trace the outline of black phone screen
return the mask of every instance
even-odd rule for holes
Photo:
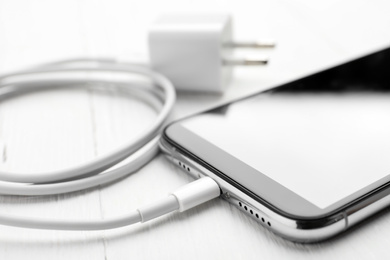
[[[373,54],[253,96],[186,119],[180,122],[181,126],[190,132],[226,152],[243,163],[270,178],[316,206],[323,209],[346,198],[356,199],[355,194],[370,185],[378,186],[389,181],[390,163],[390,48]],[[247,180],[252,183],[258,180]]]

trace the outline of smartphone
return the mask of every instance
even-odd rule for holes
[[[314,242],[329,238],[344,231],[390,204],[390,47],[337,66],[271,89],[209,110],[172,123],[165,128],[160,146],[170,160],[184,171],[196,178],[208,175],[220,185],[222,197],[263,226],[287,239],[300,242]]]

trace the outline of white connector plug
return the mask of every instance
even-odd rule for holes
[[[180,212],[183,212],[220,196],[221,193],[218,184],[214,180],[209,177],[204,177],[199,179],[181,187],[175,191],[169,194],[169,196],[161,199],[153,203],[137,209],[141,218],[140,222],[145,222],[158,217],[177,210]]]
[[[218,185],[214,180],[209,177],[203,177],[186,185],[181,187],[175,191],[171,193],[176,199],[179,205],[179,212],[182,212],[202,204],[214,198],[218,197],[221,193],[220,189]]]
[[[65,220],[38,218],[34,218],[23,216],[0,214],[0,225],[4,225],[27,228],[61,230],[101,230],[118,228],[140,222],[142,223],[151,220],[169,213],[177,211],[181,212],[197,206],[220,196],[221,192],[217,183],[209,177],[204,177],[181,187],[167,196],[155,202],[130,212],[125,215],[103,220]]]
[[[177,90],[181,90],[195,92],[207,92],[222,93],[229,82],[232,74],[232,67],[236,65],[263,65],[267,63],[267,59],[236,59],[232,58],[232,53],[234,48],[264,48],[274,47],[273,41],[263,42],[244,42],[238,43],[233,41],[232,18],[228,15],[167,15],[159,18],[152,26],[149,33],[149,50],[151,66],[153,69],[163,74],[171,80]]]

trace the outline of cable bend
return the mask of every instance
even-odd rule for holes
[[[109,59],[77,59],[50,63],[24,70],[0,76],[0,100],[15,95],[19,95],[29,92],[51,87],[61,87],[83,83],[110,83],[121,88],[133,88],[137,93],[146,97],[162,99],[162,107],[158,114],[154,123],[145,131],[141,133],[138,137],[127,142],[111,152],[86,163],[63,170],[48,172],[25,173],[0,171],[0,194],[15,195],[44,195],[64,193],[85,189],[111,182],[137,170],[153,158],[158,153],[158,136],[173,108],[176,97],[174,87],[166,77],[144,66],[116,62]],[[134,82],[110,81],[99,79],[91,79],[91,74],[85,75],[86,72],[104,73],[137,74],[149,78],[153,84],[144,90],[141,86],[135,86]],[[58,76],[59,72],[64,74],[75,73],[83,73],[84,78],[68,78],[64,79]],[[53,79],[36,80],[36,76],[55,74]],[[126,163],[117,169],[109,169],[127,158]],[[34,79],[28,78],[35,75]]]

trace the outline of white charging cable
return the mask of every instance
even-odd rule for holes
[[[232,20],[230,15],[191,15],[182,15],[164,16],[156,21],[149,32],[149,43],[150,65],[154,70],[132,64],[118,63],[111,59],[89,60],[73,60],[53,63],[16,73],[0,76],[0,100],[15,95],[46,88],[75,87],[85,84],[94,89],[103,83],[131,93],[154,106],[159,103],[162,107],[153,125],[137,137],[108,154],[92,161],[69,169],[52,172],[22,173],[0,171],[0,194],[17,195],[47,195],[71,192],[101,185],[121,178],[137,170],[151,160],[158,152],[159,133],[167,120],[175,101],[175,90],[166,76],[181,90],[222,93],[231,78],[233,65],[264,65],[269,61],[264,58],[235,58],[232,54],[234,48],[271,48],[276,45],[271,41],[249,42],[235,42],[232,31]],[[0,215],[0,224],[34,228],[77,230],[84,230],[113,228],[141,221],[145,221],[160,215],[176,210],[182,211],[218,196],[220,192],[218,185],[209,177],[193,183],[165,199],[149,207],[144,207],[128,215],[116,219],[93,222],[75,222],[27,219],[15,216]],[[135,84],[128,80],[117,80],[95,77],[95,73],[108,73],[117,74],[137,74],[149,78],[154,85]],[[82,73],[81,77],[75,77],[75,73]]]
[[[0,217],[0,224],[4,225],[27,228],[62,230],[100,230],[117,228],[141,222],[145,222],[166,214],[176,211],[182,212],[186,210],[204,203],[219,196],[220,194],[220,190],[218,185],[215,181],[208,177],[204,177],[181,187],[167,197],[159,200],[150,205],[139,208],[125,215],[110,219],[90,221],[73,221],[63,220],[41,219],[43,218],[35,219],[18,216],[1,214]]]
[[[109,60],[73,60],[48,64],[31,69],[0,76],[0,101],[8,97],[47,88],[79,87],[86,84],[91,87],[101,84],[123,88],[131,88],[144,96],[154,97],[158,99],[163,99],[163,105],[153,125],[131,141],[124,144],[110,153],[84,164],[68,169],[52,172],[24,173],[0,171],[0,194],[17,195],[46,195],[70,192],[88,188],[107,183],[122,177],[140,168],[154,157],[158,151],[158,135],[169,115],[175,102],[175,91],[170,81],[163,76],[145,67],[117,62]],[[100,75],[85,74],[86,72],[97,73],[136,74],[145,76],[153,82],[152,88],[142,88],[126,81],[95,79]],[[109,168],[129,157],[125,164],[118,168],[110,170]],[[84,73],[81,75],[74,75],[74,73]]]
[[[86,84],[93,87],[102,83],[125,90],[129,90],[150,103],[162,102],[162,107],[153,125],[142,133],[136,138],[113,151],[90,162],[71,168],[54,172],[22,173],[0,171],[0,194],[13,195],[44,195],[65,193],[93,187],[111,182],[127,175],[137,170],[152,159],[158,152],[158,146],[159,134],[173,107],[175,100],[175,91],[170,81],[162,75],[146,67],[123,63],[118,63],[113,60],[97,60],[81,59],[52,63],[27,70],[0,76],[0,100],[28,92],[49,88],[79,87]],[[109,220],[89,221],[76,221],[37,219],[0,214],[0,224],[20,227],[46,229],[67,230],[94,230],[115,228],[139,222],[143,222],[176,210],[183,211],[219,196],[220,190],[216,182],[209,178],[203,178],[181,188],[167,197],[149,206],[140,208],[124,216]],[[108,73],[119,74],[136,74],[147,77],[152,81],[153,85],[135,85],[132,81],[120,80],[109,80],[98,78],[93,73]],[[119,163],[123,164],[113,169],[109,169]],[[82,73],[81,77],[73,74]]]

